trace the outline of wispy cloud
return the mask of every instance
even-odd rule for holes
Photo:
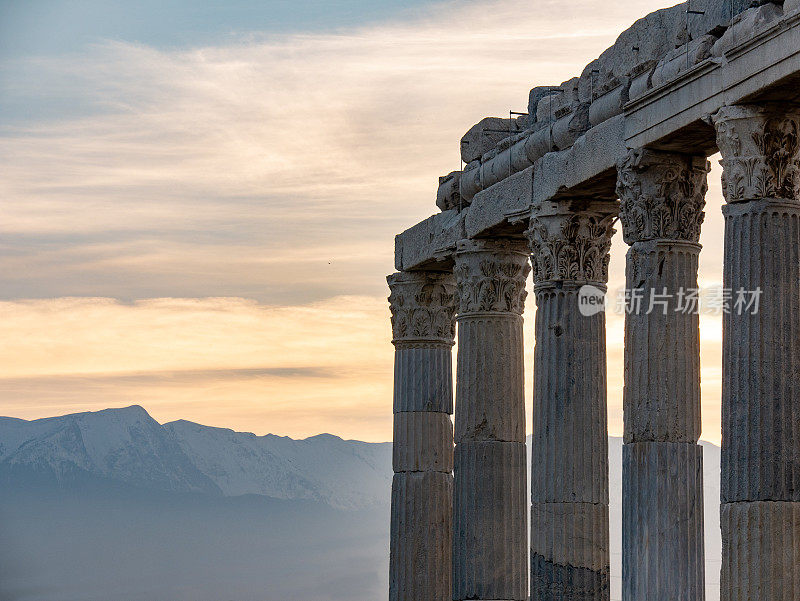
[[[458,167],[458,137],[484,115],[525,108],[530,86],[561,81],[575,74],[633,20],[662,3],[649,1],[591,11],[598,3],[590,0],[574,3],[504,0],[490,3],[445,3],[414,19],[335,34],[247,37],[225,46],[172,50],[108,41],[83,54],[14,62],[14,78],[4,93],[12,96],[53,99],[25,122],[1,128],[0,151],[4,164],[0,231],[6,236],[24,236],[32,243],[10,258],[5,253],[0,266],[10,276],[5,296],[93,295],[122,297],[228,295],[251,296],[270,302],[307,301],[310,283],[323,282],[314,299],[344,293],[375,293],[381,275],[391,269],[393,233],[434,212],[436,177]],[[86,107],[82,114],[53,112],[61,97],[64,105]]]
[[[22,417],[141,403],[161,421],[188,417],[237,428],[307,435],[329,430],[355,437],[385,438],[391,416],[392,353],[386,301],[363,297],[343,297],[301,307],[273,307],[245,299],[227,298],[191,299],[162,298],[126,303],[100,297],[0,302],[0,389],[2,413]]]
[[[0,395],[3,413],[26,418],[136,403],[144,405],[161,421],[183,418],[239,429],[305,436],[328,430],[349,437],[383,441],[391,437],[392,354],[386,300],[369,297],[340,297],[305,306],[276,307],[236,298],[184,299],[166,298],[124,303],[112,299],[71,298],[0,302]],[[701,335],[703,360],[704,439],[719,441],[720,347],[720,319],[701,315]],[[608,316],[608,370],[610,430],[614,435],[622,432],[623,316],[611,312]],[[531,297],[526,313],[526,390],[531,391],[534,303]],[[611,269],[623,269],[618,250]]]
[[[501,0],[493,2],[447,2],[403,20],[330,34],[246,35],[224,45],[167,50],[110,40],[80,54],[2,63],[3,96],[31,107],[28,118],[0,124],[0,156],[4,165],[0,186],[0,266],[6,303],[0,304],[0,413],[30,417],[139,402],[161,420],[187,418],[236,428],[301,436],[328,430],[350,437],[383,440],[390,438],[391,361],[384,275],[393,270],[393,234],[433,213],[437,177],[459,167],[458,138],[481,117],[525,108],[530,87],[558,83],[575,75],[633,21],[668,2],[643,0],[626,3]],[[718,171],[714,171],[704,234],[701,278],[718,283],[721,259]],[[612,432],[621,432],[622,321],[609,318],[609,397]],[[705,436],[713,441],[718,428],[718,358],[713,344],[704,348]],[[610,290],[624,285],[624,245],[619,235],[614,242]],[[533,298],[526,317],[527,375],[531,376]]]

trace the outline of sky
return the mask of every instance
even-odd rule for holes
[[[0,414],[29,419],[140,403],[161,423],[180,418],[239,430],[304,437],[323,432],[369,441],[391,440],[392,351],[385,276],[393,271],[393,235],[434,213],[438,176],[459,168],[459,137],[482,117],[526,109],[529,88],[556,84],[576,75],[638,17],[673,3],[650,0],[610,3],[598,0],[487,1],[234,1],[0,0],[0,275]],[[719,442],[721,325],[718,317],[701,316],[703,439]],[[722,237],[720,170],[713,158],[700,267],[701,286],[721,283]],[[622,432],[622,316],[608,315],[609,431]],[[613,242],[610,291],[623,287],[625,246],[618,233]],[[534,311],[531,295],[526,313],[527,399],[530,416]]]

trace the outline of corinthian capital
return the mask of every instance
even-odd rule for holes
[[[534,282],[538,284],[550,281],[565,281],[606,283],[608,279],[608,267],[611,238],[615,232],[613,228],[618,210],[617,203],[597,202],[584,209],[571,209],[567,203],[557,203],[547,202],[533,211],[527,233],[530,243]]]
[[[718,147],[722,155],[723,177],[723,192],[727,203],[768,198],[788,200],[800,200],[800,105],[766,104],[762,106],[746,105],[722,107],[712,118],[716,129]]]
[[[631,150],[618,165],[617,194],[621,201],[620,214],[624,241],[629,244],[645,240],[664,239],[698,242],[704,216],[705,194],[707,190],[707,174],[711,167],[704,156],[687,155],[643,149]]]
[[[391,293],[389,297],[393,335],[393,343],[414,342],[443,343],[452,345],[455,333],[455,280],[451,274],[446,274],[419,272],[400,272],[387,277]]]
[[[459,305],[459,314],[490,312],[500,312],[522,314],[526,295],[525,285],[530,269],[526,245],[522,242],[502,240],[463,240],[458,243],[454,272],[457,281]]]

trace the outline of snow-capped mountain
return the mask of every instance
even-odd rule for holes
[[[64,484],[96,478],[118,482],[125,485],[177,492],[198,492],[215,495],[234,496],[254,494],[281,499],[308,499],[322,502],[338,509],[354,509],[386,503],[391,480],[391,445],[346,441],[326,433],[300,441],[274,435],[259,436],[227,429],[210,427],[182,420],[160,425],[140,405],[125,408],[74,414],[30,421],[12,418],[0,418],[0,477],[16,481],[51,480]]]
[[[355,509],[388,502],[391,479],[391,444],[347,441],[329,434],[321,434],[300,441],[270,434],[262,436],[220,428],[209,427],[187,421],[181,420],[165,424],[164,428],[172,434],[197,468],[217,485],[226,496],[256,494],[282,499],[310,499],[320,501],[338,509]]]
[[[199,601],[240,600],[372,601],[385,596],[388,585],[388,533],[391,474],[391,444],[348,441],[325,433],[302,440],[272,435],[261,436],[183,421],[159,424],[140,406],[29,421],[0,417],[0,540],[0,598],[24,601],[104,601],[111,597],[140,601],[164,598]],[[704,442],[707,601],[717,601],[721,547],[719,527],[719,448]],[[620,599],[622,439],[609,437],[612,601]]]
[[[0,418],[0,475],[8,478],[43,481],[52,480],[63,483],[95,478],[120,482],[128,485],[171,491],[200,492],[220,494],[220,490],[211,480],[195,467],[194,463],[182,450],[174,436],[157,422],[140,405],[121,409],[111,409],[29,421],[11,418]]]

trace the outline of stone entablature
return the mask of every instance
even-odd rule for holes
[[[608,280],[609,251],[618,209],[617,203],[594,203],[589,210],[578,211],[570,209],[567,203],[547,203],[532,213],[527,233],[530,244],[534,283],[538,285],[550,281],[591,282],[604,285]]]
[[[723,157],[721,161],[723,168],[723,195],[728,203],[767,198],[789,200],[800,200],[800,105],[767,104],[763,105],[744,105],[724,107],[712,118],[717,130],[717,143]]]
[[[639,63],[631,63],[630,46],[621,43],[615,46],[614,57],[630,68],[630,99],[621,105],[617,112],[580,134],[570,146],[555,150],[550,144],[550,122],[537,121],[526,130],[503,141],[485,163],[477,162],[464,172],[458,171],[443,179],[441,206],[450,208],[401,233],[396,240],[396,269],[450,269],[458,239],[487,237],[501,230],[522,234],[530,211],[546,201],[564,198],[613,199],[617,162],[624,160],[630,148],[651,147],[674,152],[711,155],[718,150],[714,129],[708,126],[709,117],[728,104],[753,103],[785,97],[799,103],[798,84],[800,77],[800,9],[796,1],[786,3],[783,9],[776,5],[748,9],[743,3],[737,10],[747,9],[729,25],[722,21],[714,35],[729,31],[724,48],[718,47],[725,57],[711,56],[674,74],[656,86],[649,87],[658,62],[646,58],[642,49]],[[531,103],[553,102],[554,115],[569,105],[571,90],[578,89],[579,98],[588,97],[591,70],[587,70],[576,88],[574,80],[556,97],[552,88],[532,90]],[[638,44],[631,36],[644,34],[641,23],[625,34],[633,47]],[[594,73],[595,92],[605,89],[604,78]],[[461,186],[476,187],[473,196],[461,198]],[[620,88],[613,88],[593,104],[603,102]],[[693,9],[710,10],[693,0]],[[721,9],[712,5],[710,13],[721,14]],[[660,77],[670,69],[659,69]],[[572,119],[572,113],[560,119]],[[696,24],[701,17],[691,17]]]
[[[457,181],[464,206],[468,205],[477,193],[534,164],[544,154],[569,148],[588,130],[624,112],[626,103],[645,97],[648,93],[674,81],[700,64],[718,62],[742,42],[779,23],[785,14],[780,2],[763,2],[751,8],[747,0],[693,0],[649,15],[621,34],[615,44],[586,66],[581,74],[556,86],[540,86],[530,91],[527,115],[513,120],[488,117],[472,127],[462,139],[462,157],[466,166]],[[445,198],[452,195],[452,179],[446,185]],[[496,126],[485,133],[483,124],[489,120]]]
[[[625,159],[618,164],[617,193],[621,201],[620,212],[624,240],[628,244],[647,240],[664,239],[698,242],[704,217],[705,195],[707,191],[707,174],[710,170],[710,165],[704,156],[693,156],[660,152],[647,149],[631,150]]]

